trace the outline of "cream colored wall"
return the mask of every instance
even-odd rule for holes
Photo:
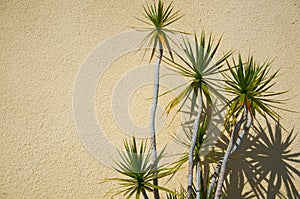
[[[98,44],[114,35],[129,29],[131,25],[137,26],[141,25],[131,16],[138,16],[145,1],[132,0],[112,1],[95,0],[65,1],[32,1],[0,0],[0,34],[1,48],[0,61],[1,65],[0,78],[1,139],[0,174],[0,198],[102,198],[107,189],[114,187],[114,183],[100,184],[101,179],[114,175],[113,171],[102,164],[89,153],[79,137],[73,120],[72,103],[74,84],[78,72],[82,63],[88,55]],[[176,25],[177,29],[200,32],[204,27],[206,31],[212,31],[216,36],[224,33],[222,49],[235,49],[247,55],[250,50],[259,60],[263,61],[267,58],[276,58],[273,65],[275,69],[281,68],[277,86],[279,90],[289,89],[287,97],[292,99],[283,107],[300,112],[299,102],[300,98],[299,86],[300,62],[300,4],[298,0],[290,1],[238,1],[234,0],[224,1],[174,1],[175,6],[187,15]],[[282,122],[289,129],[294,127],[297,134],[300,128],[300,118],[299,114],[285,112]],[[293,143],[293,149],[299,149],[300,145],[299,135]],[[300,185],[300,180],[298,176],[295,183]],[[109,126],[111,121],[104,121]]]

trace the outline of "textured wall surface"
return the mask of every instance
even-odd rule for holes
[[[43,0],[39,1],[27,0],[22,1],[12,0],[1,0],[0,5],[0,114],[1,119],[0,132],[0,198],[102,198],[106,191],[115,185],[111,183],[101,184],[101,180],[114,174],[113,170],[103,165],[91,155],[79,137],[73,119],[72,100],[75,81],[81,65],[90,52],[100,43],[114,35],[130,29],[130,26],[137,26],[141,24],[132,16],[139,16],[145,1],[133,0],[111,1],[97,0],[55,1]],[[285,97],[291,99],[282,107],[300,112],[299,104],[300,100],[299,84],[300,64],[300,2],[296,0],[273,1],[269,0],[261,1],[256,0],[246,1],[231,0],[227,1],[179,1],[173,2],[186,16],[176,24],[176,28],[190,32],[195,31],[199,33],[204,28],[207,32],[211,31],[217,36],[224,33],[222,47],[224,51],[232,48],[246,55],[251,51],[258,60],[264,61],[268,58],[276,58],[273,64],[275,70],[280,68],[280,76],[276,85],[277,90],[289,90]],[[300,117],[299,113],[284,112],[282,122],[289,131],[294,126],[294,132],[299,134],[300,128]],[[143,121],[148,121],[148,109],[135,105],[134,100],[131,104],[133,117],[144,125]],[[99,118],[105,129],[112,129],[108,136],[111,140],[120,141],[114,132],[120,133],[117,128],[112,128],[111,117]],[[96,104],[97,114],[102,111],[109,113],[109,98],[110,94],[109,89],[105,96],[107,101]],[[299,135],[292,143],[291,150],[299,150],[300,144]],[[134,107],[143,109],[146,117],[138,111],[134,111]],[[300,179],[296,176],[295,183],[300,188]],[[126,67],[126,60],[121,60],[122,68]],[[113,68],[105,74],[114,75]],[[98,89],[105,80],[107,76],[99,82]],[[151,88],[146,87],[145,92],[151,93]],[[97,94],[96,99],[101,102],[101,95]],[[136,96],[143,95],[137,91]],[[133,98],[137,100],[145,97]]]

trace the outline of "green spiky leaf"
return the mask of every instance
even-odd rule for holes
[[[195,33],[194,38],[194,42],[192,43],[187,39],[183,39],[183,44],[182,42],[181,48],[183,55],[177,52],[174,53],[179,57],[181,63],[176,62],[171,59],[166,57],[165,61],[169,65],[169,69],[170,69],[189,79],[189,82],[186,88],[177,96],[170,102],[166,108],[166,112],[168,113],[181,102],[186,100],[192,93],[192,105],[191,114],[194,110],[195,104],[198,97],[204,95],[207,103],[210,104],[212,101],[212,95],[215,95],[216,97],[220,97],[219,89],[218,86],[220,86],[220,80],[213,78],[220,70],[226,60],[232,53],[231,51],[225,54],[219,59],[215,63],[213,60],[220,45],[221,37],[218,41],[214,46],[211,33],[207,42],[204,30],[201,35],[200,42]],[[225,100],[222,97],[221,100]],[[180,110],[182,106],[178,109]]]
[[[277,100],[272,97],[286,93],[284,92],[274,92],[271,90],[275,84],[273,80],[277,77],[278,71],[276,71],[270,75],[270,70],[271,62],[266,62],[260,65],[255,62],[253,56],[249,56],[247,60],[243,61],[242,57],[239,53],[237,63],[233,58],[233,66],[228,61],[227,64],[229,70],[229,74],[224,73],[225,80],[226,86],[226,91],[233,97],[229,102],[229,108],[225,123],[229,121],[230,118],[235,118],[239,116],[242,112],[244,104],[246,103],[248,108],[254,118],[255,116],[255,111],[264,116],[268,115],[272,118],[277,121],[279,117],[278,113],[273,109],[278,107],[273,105],[283,102],[281,100]]]
[[[151,53],[150,60],[151,61],[155,53],[156,49],[162,50],[162,48],[166,49],[169,53],[171,59],[173,59],[172,48],[171,50],[170,40],[172,41],[168,34],[173,34],[177,32],[184,33],[182,32],[168,29],[167,27],[175,22],[180,19],[184,15],[180,15],[178,11],[174,11],[172,3],[166,5],[160,0],[157,2],[154,1],[151,5],[147,4],[144,8],[143,19],[137,18],[140,21],[146,24],[149,27],[139,29],[141,30],[150,32],[144,39],[141,44],[141,46],[145,44],[147,40],[148,42],[147,47],[152,49]]]

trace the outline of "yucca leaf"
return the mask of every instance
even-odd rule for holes
[[[215,55],[217,51],[220,44],[220,38],[217,44],[213,47],[212,35],[209,36],[208,42],[206,42],[204,30],[201,34],[200,42],[197,37],[194,33],[194,41],[193,45],[188,39],[183,38],[183,41],[181,45],[181,49],[184,55],[184,56],[177,52],[175,52],[176,56],[180,58],[183,63],[174,62],[174,61],[170,59],[166,59],[168,64],[173,68],[170,69],[177,72],[177,73],[189,78],[191,82],[190,86],[192,90],[188,90],[187,88],[182,92],[167,105],[166,111],[168,116],[170,111],[182,101],[188,99],[189,95],[193,92],[192,101],[192,108],[190,114],[194,111],[195,104],[195,100],[194,93],[198,93],[199,90],[204,93],[207,103],[211,103],[212,101],[211,95],[216,94],[215,97],[220,97],[219,93],[218,93],[216,88],[221,85],[217,84],[215,79],[210,77],[218,73],[222,66],[222,63],[231,55],[231,51],[225,54],[214,64],[210,64]]]
[[[171,101],[168,105],[167,104],[166,111],[167,116],[171,110],[181,102],[179,101],[181,101],[188,95],[189,95],[190,92],[191,94],[192,88],[190,87],[186,87],[180,94],[171,100]]]
[[[227,86],[226,91],[235,98],[229,101],[229,105],[230,107],[226,119],[226,123],[230,117],[237,117],[241,112],[244,103],[248,102],[249,109],[255,118],[255,111],[264,116],[268,115],[275,120],[280,116],[272,108],[281,109],[273,105],[278,104],[283,102],[282,100],[278,100],[271,97],[282,95],[287,91],[279,92],[273,92],[269,90],[275,86],[274,80],[277,76],[278,70],[274,73],[269,76],[270,70],[270,62],[266,62],[260,65],[255,62],[253,56],[249,56],[246,62],[243,62],[240,53],[236,64],[233,58],[234,65],[232,67],[227,60],[227,65],[231,75],[232,76],[224,75],[225,79],[226,78],[225,82]]]
[[[133,136],[132,141],[123,140],[125,141],[123,143],[125,151],[118,151],[120,157],[120,161],[115,161],[117,166],[113,168],[118,172],[123,175],[123,178],[110,178],[106,180],[111,180],[118,181],[120,186],[119,190],[115,195],[123,194],[126,198],[130,198],[135,195],[135,197],[140,198],[141,192],[148,191],[152,191],[156,187],[150,186],[153,179],[158,178],[162,178],[171,175],[170,170],[159,165],[159,162],[164,156],[165,147],[159,154],[157,160],[153,163],[151,163],[151,154],[146,149],[146,144],[143,140],[139,146],[138,146],[135,138]],[[114,189],[108,192],[111,193]]]
[[[143,7],[144,12],[142,14],[145,19],[137,19],[150,27],[148,28],[149,34],[142,40],[141,47],[147,41],[149,40],[148,47],[152,46],[150,61],[151,61],[157,48],[162,51],[162,45],[169,53],[172,60],[173,58],[171,46],[169,40],[171,40],[167,34],[168,33],[175,33],[179,31],[166,29],[166,27],[172,24],[181,18],[184,15],[180,15],[179,11],[174,11],[172,3],[169,4],[165,7],[164,3],[160,0],[156,3],[155,1],[153,4],[144,6]]]

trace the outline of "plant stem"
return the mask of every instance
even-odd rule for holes
[[[201,171],[200,158],[197,162],[196,169],[196,198],[199,199],[200,199],[200,187],[201,179],[200,181],[201,175]]]
[[[233,147],[230,152],[230,155],[232,155],[237,149],[240,145],[244,136],[244,135],[248,133],[252,124],[252,117],[250,113],[246,108],[245,111],[247,115],[247,122],[246,124],[239,135],[236,142],[235,143]],[[216,182],[216,180],[219,175],[221,166],[223,162],[223,158],[221,158],[210,181],[210,183],[208,191],[208,197],[212,190],[212,189]],[[245,109],[245,106],[244,107]]]
[[[248,133],[250,128],[252,124],[252,117],[250,113],[251,112],[247,110],[247,107],[246,109],[244,105],[246,116],[247,114],[247,122],[246,124],[240,133],[236,141],[234,146],[233,147],[230,154],[233,154],[240,145],[244,136],[244,135]]]
[[[155,163],[156,163],[157,157],[156,140],[155,122],[156,110],[158,102],[159,84],[159,78],[160,66],[163,55],[163,49],[162,44],[159,40],[159,52],[157,62],[155,68],[154,79],[153,98],[151,113],[150,118],[150,132],[151,142],[152,158],[152,162]],[[159,194],[158,189],[155,188],[153,191],[154,193],[154,197],[155,199],[159,199]],[[153,184],[156,186],[158,186],[158,180],[156,176],[153,180]],[[157,165],[154,165],[155,173],[157,169]]]
[[[241,126],[245,119],[243,116],[239,121],[235,124],[233,132],[231,134],[230,140],[225,154],[223,158],[222,164],[221,166],[220,173],[218,181],[216,190],[214,199],[219,199],[221,195],[223,183],[225,179],[225,173],[227,165],[228,160],[230,155],[231,150],[232,150],[234,139],[240,129]]]
[[[187,199],[191,198],[193,179],[193,161],[194,149],[196,144],[198,132],[199,124],[200,124],[200,120],[202,113],[203,102],[202,99],[202,91],[200,88],[199,93],[199,109],[196,117],[194,122],[193,129],[193,134],[190,148],[189,152],[188,165],[188,182],[187,195]]]
[[[211,193],[212,189],[216,182],[216,180],[219,174],[221,166],[223,161],[223,156],[218,163],[218,164],[213,175],[212,176],[211,181],[210,179],[210,184],[208,189],[207,196],[209,197]]]

